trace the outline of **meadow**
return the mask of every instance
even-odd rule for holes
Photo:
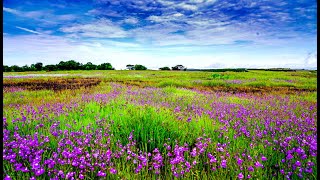
[[[317,179],[317,71],[282,72],[264,71],[234,72],[143,71],[94,71],[73,71],[4,73],[3,86],[3,163],[4,179],[165,179]]]

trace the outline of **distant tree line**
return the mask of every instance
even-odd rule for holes
[[[168,70],[181,71],[185,71],[188,69],[182,65],[177,65],[175,66],[170,69],[170,68],[166,66],[167,67],[162,67],[158,69],[160,70]]]
[[[125,66],[127,67],[126,68],[129,70],[147,70],[147,67],[144,66],[139,64],[133,65],[129,64]]]
[[[214,72],[248,72],[248,69],[242,68],[237,68],[231,69],[233,68],[228,68],[226,69],[189,69],[186,71],[199,71]]]
[[[54,65],[49,65],[43,66],[43,63],[39,62],[35,64],[31,64],[30,66],[27,65],[20,67],[16,65],[10,66],[3,65],[3,72],[16,72],[35,71],[41,71],[43,70],[48,71],[67,70],[115,70],[110,63],[103,63],[99,65],[96,65],[90,62],[84,64],[77,62],[74,60],[70,60],[65,62],[64,61],[60,61],[58,64]]]

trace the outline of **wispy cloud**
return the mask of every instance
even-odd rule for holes
[[[105,38],[121,38],[126,37],[127,33],[126,31],[125,31],[119,26],[115,24],[111,21],[103,18],[104,19],[100,19],[97,21],[86,24],[75,24],[68,26],[60,28],[61,31],[65,33],[69,33],[78,36],[86,37]]]
[[[31,33],[38,34],[43,34],[36,31],[25,28],[17,26],[15,27],[17,28]]]

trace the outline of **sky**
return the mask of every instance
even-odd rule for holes
[[[278,67],[295,68],[317,68],[317,2],[313,0],[203,0],[66,0],[45,0],[39,1],[3,0],[3,38],[4,64],[21,66],[41,62],[45,65],[59,63],[60,61],[75,60],[84,64],[90,62],[97,64],[109,62],[117,69],[125,69],[126,64],[141,64],[152,70],[167,66],[171,67],[181,63],[188,68],[270,68]]]

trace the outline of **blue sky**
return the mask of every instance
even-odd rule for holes
[[[180,63],[190,68],[224,68],[241,67],[262,68],[273,67],[312,68],[316,67],[317,47],[317,19],[316,14],[317,5],[315,0],[298,0],[292,1],[270,0],[147,0],[53,0],[33,1],[3,0],[3,11],[4,65],[29,65],[40,61],[45,64],[56,64],[62,61],[73,59],[83,63],[90,62],[97,64],[109,62],[118,69],[124,69],[127,64],[142,64],[151,69],[167,66],[171,67]]]

